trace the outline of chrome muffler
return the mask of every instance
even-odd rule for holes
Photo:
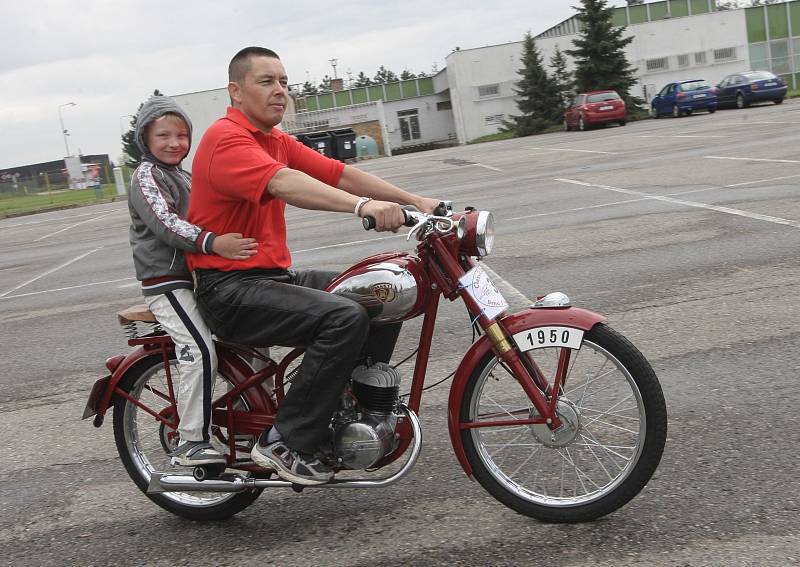
[[[198,481],[191,475],[182,475],[159,473],[152,473],[147,491],[148,494],[171,492],[212,492],[233,493],[247,490],[278,487],[291,488],[296,488],[295,484],[288,481],[250,478],[236,473],[224,473],[220,477]],[[374,488],[388,486],[398,481],[407,475],[413,467],[418,459],[422,444],[420,423],[415,413],[405,406],[400,407],[410,421],[413,433],[413,443],[411,453],[405,464],[395,473],[387,477],[376,479],[334,479],[324,484],[309,486],[309,488]]]

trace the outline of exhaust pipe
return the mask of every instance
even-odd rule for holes
[[[236,474],[224,474],[217,478],[198,481],[191,475],[180,475],[160,473],[152,473],[147,491],[148,494],[172,492],[213,492],[232,493],[255,489],[280,487],[296,488],[295,484],[287,481],[251,478]],[[413,444],[410,456],[406,463],[397,472],[390,476],[378,479],[334,479],[324,484],[310,486],[309,488],[370,488],[383,487],[393,484],[407,475],[413,467],[418,459],[422,444],[420,423],[415,413],[405,406],[401,407],[410,421],[413,433]]]

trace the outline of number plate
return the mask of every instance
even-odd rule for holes
[[[776,86],[777,83],[775,82],[768,82],[764,83],[764,86]]]
[[[704,94],[698,94],[694,95],[695,100],[696,99],[700,98],[704,98],[708,95]]]
[[[606,106],[602,106],[598,109],[601,110],[609,110],[613,109],[613,106],[607,105]]]
[[[583,330],[570,327],[558,326],[546,326],[534,328],[517,333],[513,335],[513,339],[521,351],[526,351],[540,348],[553,347],[561,347],[573,349],[580,349],[584,332]]]

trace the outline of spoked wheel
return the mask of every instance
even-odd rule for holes
[[[193,475],[192,469],[171,466],[169,453],[177,446],[178,440],[176,431],[141,408],[118,395],[115,400],[113,416],[115,440],[120,457],[128,473],[140,489],[155,503],[174,514],[193,520],[216,520],[228,518],[250,505],[260,495],[261,489],[236,493],[203,492],[146,494],[152,473],[166,471],[182,474]],[[132,368],[120,382],[120,387],[132,397],[171,422],[175,422],[169,399],[169,389],[161,354],[143,359]],[[228,379],[217,373],[214,392],[217,397],[228,391],[232,386]],[[174,388],[177,392],[180,374],[176,361],[172,359],[170,368]],[[227,430],[223,428],[213,428],[218,441],[227,442]],[[239,398],[234,405],[234,409],[248,410],[245,399]],[[237,447],[254,441],[251,439],[241,439],[237,435]]]
[[[644,356],[626,339],[605,325],[599,324],[585,334],[581,349],[571,351],[565,384],[556,407],[563,426],[553,432],[545,425],[503,425],[462,429],[461,434],[466,454],[475,477],[490,494],[517,512],[546,522],[576,522],[589,521],[610,513],[630,501],[648,482],[660,461],[666,439],[667,421],[664,398],[655,374]],[[468,383],[461,407],[461,422],[501,421],[531,419],[537,412],[517,381],[498,360],[493,353],[489,353],[476,367]],[[553,346],[526,352],[552,384],[562,350]]]

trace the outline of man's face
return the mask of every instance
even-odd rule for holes
[[[146,144],[150,151],[159,161],[171,165],[178,165],[188,152],[190,141],[189,131],[184,121],[174,116],[162,116],[149,124],[145,137]]]
[[[266,132],[281,122],[285,111],[288,98],[288,78],[285,70],[280,60],[275,58],[262,56],[250,57],[250,67],[241,84],[235,82],[229,83],[229,91],[235,107],[239,108],[256,127]]]

